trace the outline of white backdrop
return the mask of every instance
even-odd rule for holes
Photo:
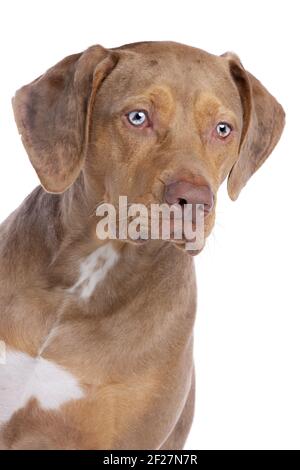
[[[257,449],[300,448],[300,376],[299,371],[300,349],[299,256],[299,182],[300,172],[299,157],[300,116],[299,47],[300,42],[298,0],[279,1],[201,0],[134,2],[112,0],[100,1],[11,0],[0,4],[0,48],[1,54],[0,93],[0,135],[1,151],[0,174],[0,220],[4,219],[38,183],[21,143],[14,123],[10,100],[16,89],[34,79],[63,57],[97,43],[110,47],[142,40],[172,40],[192,45],[216,54],[231,50],[239,54],[245,67],[255,75],[283,105],[287,114],[287,124],[283,137],[271,157],[243,191],[237,202],[230,202],[224,185],[219,194],[216,227],[204,251],[196,260],[198,279],[198,313],[195,342],[197,381],[197,403],[195,420],[187,445],[188,449]]]

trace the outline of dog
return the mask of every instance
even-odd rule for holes
[[[195,387],[193,356],[193,331],[196,308],[196,287],[193,252],[184,249],[182,243],[172,240],[100,240],[96,234],[98,219],[95,209],[104,201],[117,207],[119,195],[127,196],[128,203],[198,205],[204,206],[204,240],[208,237],[214,225],[217,189],[226,178],[230,199],[236,200],[242,188],[272,152],[283,131],[285,115],[282,107],[255,77],[244,69],[238,57],[233,53],[216,56],[196,48],[171,42],[141,42],[110,49],[97,45],[64,59],[37,79],[19,90],[13,99],[13,107],[17,126],[28,155],[41,183],[1,226],[0,249],[0,338],[7,354],[0,368],[0,443],[2,449],[153,449],[176,450],[184,447],[193,420]]]

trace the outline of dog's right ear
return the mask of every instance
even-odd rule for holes
[[[34,81],[18,90],[13,100],[14,113],[19,132],[31,162],[45,190],[52,193],[62,193],[76,180],[80,173],[84,159],[89,135],[89,127],[93,105],[97,90],[101,83],[117,63],[117,55],[112,53],[100,46],[96,45],[79,54],[67,57]]]

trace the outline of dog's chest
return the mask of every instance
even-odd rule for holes
[[[36,399],[40,408],[47,410],[57,410],[63,405],[73,400],[77,400],[84,397],[84,391],[75,375],[70,370],[59,365],[55,354],[50,358],[43,354],[54,341],[54,350],[59,350],[59,360],[68,357],[68,344],[64,343],[57,346],[56,342],[66,335],[73,344],[71,356],[75,357],[80,347],[78,338],[71,328],[65,328],[64,317],[69,315],[70,311],[69,302],[84,312],[92,295],[100,284],[105,281],[106,276],[118,259],[117,254],[108,243],[106,246],[99,248],[78,263],[78,268],[74,285],[54,302],[42,308],[49,310],[49,316],[42,315],[40,311],[40,305],[33,305],[31,298],[27,299],[26,316],[23,309],[17,306],[17,312],[20,308],[20,315],[16,317],[16,320],[24,317],[23,328],[12,322],[7,329],[15,331],[17,336],[15,338],[7,337],[9,343],[21,345],[20,350],[18,346],[10,347],[3,341],[5,351],[0,366],[0,424],[7,422],[18,411],[27,406],[31,399]],[[35,354],[28,354],[24,351],[28,350],[27,343]],[[25,337],[24,350],[20,340]],[[63,333],[56,334],[62,326]],[[34,330],[30,326],[30,313],[32,317],[31,324]],[[46,317],[49,323],[47,328],[45,321]]]
[[[108,247],[97,250],[78,262],[72,287],[65,291],[61,289],[41,302],[33,304],[31,296],[25,297],[26,311],[22,316],[10,315],[17,322],[5,330],[15,330],[19,324],[18,338],[26,336],[23,349],[22,341],[11,341],[15,349],[7,347],[6,362],[0,365],[0,426],[4,434],[9,429],[17,430],[22,428],[22,433],[30,433],[33,427],[40,433],[49,428],[54,435],[67,423],[87,426],[81,432],[89,436],[93,433],[105,448],[111,448],[115,432],[115,426],[122,428],[121,433],[128,429],[127,422],[133,419],[132,410],[139,414],[141,426],[146,409],[150,416],[159,405],[156,398],[160,385],[164,390],[165,378],[161,384],[157,376],[158,371],[152,367],[153,358],[164,356],[161,338],[170,331],[171,326],[167,319],[175,317],[165,312],[159,323],[155,321],[157,295],[153,293],[153,302],[141,303],[141,298],[137,296],[128,305],[123,303],[121,315],[101,315],[103,299],[101,290],[97,291],[110,277],[110,273],[118,260],[118,255]],[[128,318],[139,318],[139,323],[128,326]],[[28,347],[32,342],[33,332],[36,336],[33,349]],[[90,303],[99,308],[99,312],[89,308]],[[18,304],[18,314],[22,312],[22,306]],[[176,394],[176,388],[172,383],[172,393]],[[148,350],[151,364],[147,364]]]
[[[83,397],[84,393],[77,379],[71,373],[54,362],[45,359],[41,357],[32,357],[25,353],[11,349],[7,349],[0,367],[0,424],[4,423],[10,420],[14,413],[23,408],[28,404],[31,399],[36,399],[40,407],[46,410],[57,410],[64,404],[72,400],[77,400]]]

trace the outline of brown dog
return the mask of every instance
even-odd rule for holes
[[[261,166],[279,140],[284,124],[284,110],[261,84],[243,68],[238,58],[230,53],[219,57],[191,47],[169,42],[134,43],[110,51],[96,45],[82,53],[67,57],[36,80],[18,91],[13,101],[16,121],[31,162],[42,183],[1,226],[0,263],[0,338],[6,346],[6,363],[0,366],[0,442],[3,449],[179,449],[183,447],[192,422],[194,397],[193,330],[196,306],[196,287],[192,257],[174,243],[161,240],[149,240],[145,245],[118,240],[102,242],[96,236],[97,217],[94,210],[102,200],[117,205],[119,195],[127,195],[129,204],[135,201],[146,205],[165,201],[205,205],[205,237],[213,228],[216,191],[228,174],[228,194],[234,200],[253,173]]]

